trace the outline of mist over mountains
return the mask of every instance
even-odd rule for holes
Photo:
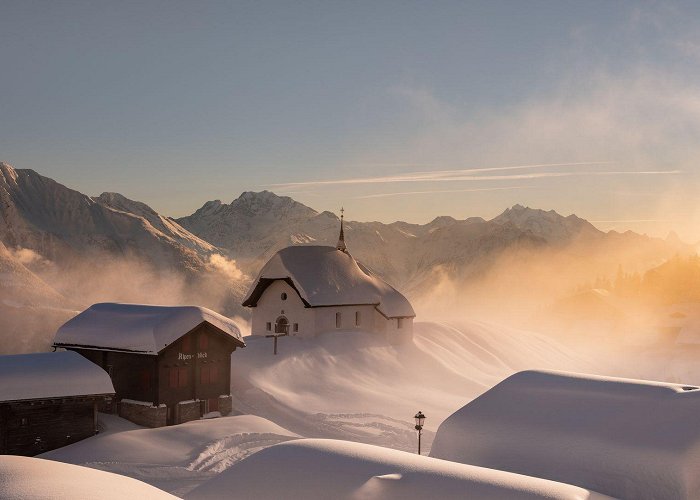
[[[336,244],[340,220],[332,212],[319,212],[288,197],[268,192],[244,192],[229,204],[210,200],[190,216],[174,219],[158,213],[146,204],[109,191],[92,198],[33,171],[0,163],[0,331],[7,346],[0,350],[8,352],[46,345],[58,323],[97,300],[164,304],[191,303],[206,306],[229,315],[247,315],[238,303],[264,262],[280,248],[298,244]],[[488,314],[493,310],[522,312],[560,295],[579,283],[616,272],[620,265],[631,271],[648,269],[677,254],[692,254],[695,249],[675,238],[659,239],[633,233],[602,232],[582,218],[515,205],[490,221],[477,217],[459,220],[443,215],[426,224],[346,221],[346,239],[350,253],[410,297],[420,313]],[[35,326],[28,329],[22,326],[29,307]],[[26,343],[17,340],[30,337],[40,341]]]

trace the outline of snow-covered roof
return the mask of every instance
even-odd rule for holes
[[[692,498],[700,491],[700,427],[697,417],[700,413],[700,388],[665,383],[553,372],[526,371],[513,375],[456,412],[443,422],[437,432],[431,451],[433,457],[539,477],[576,485],[618,498]]]
[[[233,339],[241,346],[245,345],[238,327],[232,320],[206,308],[194,306],[161,306],[130,304],[100,303],[92,306],[67,322],[57,330],[54,342],[55,346],[81,346],[156,354],[205,321]]]
[[[401,293],[373,274],[348,254],[329,246],[307,246],[289,246],[279,251],[265,264],[243,303],[244,306],[255,307],[264,290],[275,280],[289,280],[308,307],[372,304],[386,317],[414,317],[415,313],[410,303]]]
[[[11,401],[76,396],[111,394],[115,393],[110,377],[103,369],[77,353],[65,351],[61,352],[37,353],[0,356],[0,401]]]

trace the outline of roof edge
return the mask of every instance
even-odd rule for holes
[[[313,307],[301,294],[299,290],[291,278],[292,277],[286,277],[282,278],[260,278],[253,289],[248,295],[242,304],[245,307],[256,307],[259,300],[267,288],[275,281],[284,281],[293,288],[306,307]]]

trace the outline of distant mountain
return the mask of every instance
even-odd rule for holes
[[[209,253],[215,250],[212,245],[189,233],[172,220],[160,216],[144,204],[132,201],[116,193],[106,193],[94,199],[58,183],[31,170],[16,169],[5,163],[0,164],[0,238],[7,246],[31,249],[52,260],[64,260],[104,251],[119,254],[130,252],[143,256],[156,263],[194,270],[204,268]]]
[[[667,241],[633,233],[602,232],[587,221],[574,215],[563,216],[552,210],[547,211],[516,205],[489,221],[477,217],[461,220],[443,215],[424,225],[401,222],[390,223],[346,221],[346,241],[350,252],[367,266],[415,299],[430,293],[446,278],[461,289],[490,272],[494,264],[507,256],[514,271],[499,276],[505,294],[514,289],[540,285],[538,276],[524,276],[522,267],[527,268],[533,257],[545,255],[545,250],[556,251],[557,259],[536,263],[546,267],[539,272],[549,280],[561,275],[561,280],[575,283],[587,272],[605,274],[616,270],[620,262],[630,267],[644,269],[657,264],[678,252],[687,253],[693,249],[679,241]],[[226,248],[248,274],[254,276],[268,258],[280,249],[289,245],[310,243],[336,245],[340,220],[331,212],[319,212],[287,197],[264,191],[259,193],[247,192],[227,205],[218,200],[209,202],[193,214],[176,221],[186,229],[218,247]],[[515,281],[509,285],[508,276]]]
[[[0,256],[0,283],[6,291],[14,283],[25,283],[24,290],[36,290],[38,295],[27,294],[29,302],[54,305],[61,295],[80,307],[99,300],[138,301],[153,303],[197,303],[230,314],[248,314],[240,308],[240,299],[266,260],[284,246],[303,244],[337,244],[340,220],[332,212],[319,212],[288,197],[268,192],[245,192],[227,205],[218,200],[208,202],[190,216],[176,219],[161,215],[146,204],[109,191],[92,198],[30,170],[17,169],[0,162],[0,240],[6,248]],[[528,301],[537,288],[543,293],[559,293],[562,287],[614,273],[621,263],[627,271],[644,271],[675,255],[695,252],[676,238],[659,239],[633,233],[602,232],[582,218],[515,205],[490,221],[477,217],[459,220],[443,215],[426,224],[345,221],[345,234],[349,251],[360,261],[415,300],[440,290],[439,305],[488,276],[495,295],[502,304],[515,290],[522,294],[516,300]],[[51,264],[43,267],[34,262],[17,267],[17,262],[2,264],[2,257],[21,251],[30,251]],[[468,303],[476,307],[483,294],[478,288]]]
[[[35,253],[37,258],[23,269],[14,266],[14,274],[0,273],[0,288],[8,290],[11,285],[16,293],[4,303],[37,304],[54,307],[56,302],[49,292],[43,293],[45,286],[68,299],[73,308],[79,309],[98,301],[135,301],[162,304],[191,302],[232,314],[241,312],[239,299],[246,291],[249,279],[222,250],[192,234],[170,218],[160,215],[146,204],[131,200],[117,193],[105,193],[93,198],[65,186],[32,170],[16,169],[5,163],[0,163],[0,238],[7,255],[14,253]],[[22,282],[31,283],[32,275],[35,283],[19,289],[13,284]],[[45,300],[34,300],[38,293]],[[0,330],[4,322],[0,316]]]
[[[525,207],[521,205],[516,205],[508,209],[491,221],[498,224],[511,224],[521,230],[528,232],[537,237],[543,238],[550,243],[565,243],[577,238],[603,237],[604,233],[596,228],[589,222],[574,215],[562,216],[553,210],[547,211]]]
[[[0,340],[0,354],[14,352],[27,352],[49,349],[50,332],[54,332],[60,325],[74,315],[74,305],[26,267],[22,261],[35,256],[24,251],[20,256],[11,253],[0,241]]]

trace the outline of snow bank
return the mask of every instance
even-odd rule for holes
[[[0,401],[7,401],[57,397],[110,394],[115,392],[111,381],[107,373],[95,364],[75,352],[51,352],[0,356]]]
[[[240,331],[234,321],[206,308],[194,306],[163,306],[128,304],[100,303],[92,306],[63,325],[57,332],[54,343],[57,346],[89,346],[121,350],[136,351],[155,354],[203,322],[209,323],[244,345]]]
[[[528,371],[515,374],[450,416],[439,428],[431,452],[433,457],[540,477],[577,485],[620,498],[650,499],[665,498],[698,498],[700,491],[700,389],[696,387],[634,380],[562,373]]]
[[[244,306],[254,306],[264,290],[275,279],[290,279],[304,302],[313,307],[320,306],[372,304],[387,317],[414,317],[415,313],[407,299],[396,290],[361,265],[350,255],[329,246],[290,246],[279,251],[265,264],[243,303]]]
[[[5,500],[73,500],[97,498],[104,500],[121,500],[126,498],[139,499],[175,499],[176,497],[140,481],[119,475],[83,467],[34,458],[14,456],[0,456],[0,496]]]
[[[468,402],[516,371],[530,368],[591,370],[596,368],[579,354],[566,349],[549,338],[532,332],[477,322],[467,322],[458,326],[439,323],[417,322],[414,326],[414,338],[405,344],[391,345],[373,335],[357,331],[347,335],[327,334],[313,338],[285,337],[279,339],[278,355],[273,357],[271,339],[246,336],[247,346],[232,362],[232,376],[234,397],[248,402],[254,394],[251,388],[263,392],[288,408],[313,414],[379,414],[406,422],[412,450],[414,434],[412,416],[421,408],[428,416],[426,423],[429,429],[436,430],[440,422]],[[246,412],[260,414],[289,428],[282,414],[265,413],[273,406],[251,400]],[[362,428],[355,426],[356,436],[306,434],[303,430],[298,432],[308,437],[330,437],[363,441]]]
[[[143,481],[179,496],[238,461],[261,449],[299,436],[265,419],[251,415],[244,415],[194,421],[179,425],[152,429],[142,428],[116,416],[99,414],[101,433],[71,445],[42,454],[42,458],[101,469],[129,476]]]
[[[272,499],[289,498],[302,498],[309,499],[348,498],[417,499],[435,498],[506,499],[582,499],[607,498],[581,488],[536,478],[445,461],[370,445],[342,441],[308,439],[279,444],[256,453],[186,495],[186,500],[238,498]]]

